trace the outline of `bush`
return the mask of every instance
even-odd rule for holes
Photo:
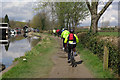
[[[119,52],[117,47],[116,47],[112,44],[110,43],[112,42],[106,42],[105,40],[101,40],[99,36],[98,38],[98,34],[84,33],[80,33],[82,34],[78,34],[79,40],[82,45],[83,43],[84,48],[88,48],[90,50],[96,55],[100,58],[98,59],[101,59],[103,61],[104,46],[106,43],[106,45],[109,50],[109,63],[108,61],[109,65],[108,63],[109,68],[110,68],[116,72],[114,73],[118,73],[118,70],[120,70],[118,66],[119,61],[118,58],[119,55],[117,54],[120,54],[120,52]]]
[[[117,47],[113,45],[109,42],[108,41],[107,46],[109,50],[109,61],[108,66],[116,72],[114,73],[117,73],[119,69],[118,64],[119,66],[119,62],[118,58],[119,60],[119,55],[120,53],[117,48]]]

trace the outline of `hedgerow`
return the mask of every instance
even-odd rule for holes
[[[105,42],[105,40],[101,40],[99,36],[98,38],[99,35],[98,34],[84,33],[80,33],[82,34],[78,34],[79,40],[82,45],[83,43],[84,48],[86,48],[90,50],[91,52],[92,50],[92,53],[98,56],[100,60],[104,61],[103,60],[104,52],[104,46],[106,46],[108,48],[109,52],[109,54],[108,67],[114,71],[115,73],[120,74],[119,72],[120,68],[118,65],[119,65],[120,61],[119,62],[119,57],[120,53],[118,49],[115,45],[110,42],[106,40]]]

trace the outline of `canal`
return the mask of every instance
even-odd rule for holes
[[[9,41],[9,44],[8,45],[2,44],[0,44],[0,63],[4,64],[6,67],[6,68],[10,66],[10,64],[11,66],[15,58],[17,58],[21,56],[24,56],[25,52],[30,51],[32,48],[33,47],[40,41],[40,38],[35,36],[31,37],[30,37],[25,34],[24,35],[20,35],[12,36]]]

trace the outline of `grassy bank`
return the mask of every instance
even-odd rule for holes
[[[55,42],[56,41],[48,36],[44,36],[46,37],[42,38],[42,41],[30,51],[26,52],[24,57],[23,55],[21,58],[17,58],[16,60],[20,62],[14,67],[4,74],[3,75],[2,77],[5,78],[39,78],[47,76],[51,69],[53,65],[53,63],[50,57],[56,52],[56,49],[54,45],[56,45]],[[26,58],[26,61],[25,61],[22,59]]]
[[[80,52],[80,56],[83,61],[88,68],[93,74],[96,78],[112,78],[115,76],[111,75],[113,74],[109,72],[111,71],[103,71],[103,64],[101,60],[99,60],[99,58],[93,54],[91,54],[93,53],[88,50],[83,48],[84,47],[80,44],[77,45],[77,50]]]

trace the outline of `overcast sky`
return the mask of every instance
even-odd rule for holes
[[[8,15],[10,20],[23,21],[23,22],[26,21],[31,20],[35,13],[33,13],[33,7],[35,4],[33,3],[37,1],[35,0],[0,0],[0,17],[4,17],[7,13]],[[111,23],[109,24],[113,26],[116,25],[114,26],[118,25],[118,0],[115,0],[109,7],[106,11],[102,16],[99,21],[99,26],[101,26],[103,20],[104,21],[108,21]],[[87,19],[81,22],[82,23],[81,26],[90,26],[90,15],[88,18],[85,18]],[[98,12],[103,8],[104,4],[105,3],[101,2],[98,8]]]

